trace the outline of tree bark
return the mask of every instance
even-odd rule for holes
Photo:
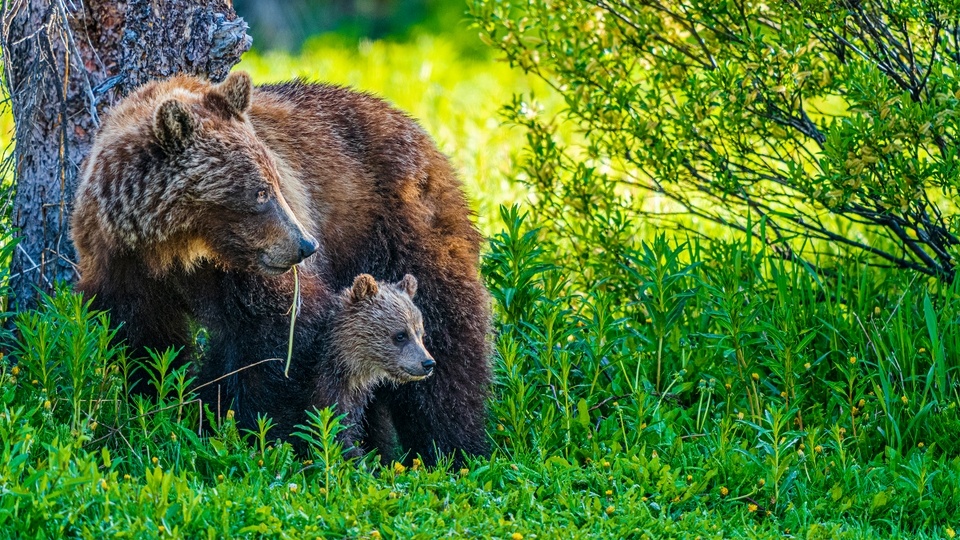
[[[150,80],[182,73],[222,80],[251,44],[246,23],[234,13],[229,0],[145,0],[68,2],[64,0],[7,0],[3,2],[0,35],[6,81],[15,124],[13,164],[15,187],[11,219],[19,242],[13,254],[10,284],[15,307],[22,309],[35,305],[38,291],[50,291],[57,281],[76,279],[74,250],[69,238],[69,216],[80,167],[99,125],[99,114],[131,90]]]

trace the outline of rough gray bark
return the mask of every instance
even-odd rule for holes
[[[184,73],[222,80],[251,44],[246,23],[235,14],[228,0],[130,0],[124,1],[88,0],[5,0],[2,9],[0,37],[8,93],[15,123],[13,223],[19,243],[14,253],[11,270],[11,290],[18,309],[35,305],[38,290],[49,291],[56,281],[76,279],[73,248],[69,239],[69,215],[80,166],[99,125],[99,114],[131,90],[149,80]]]

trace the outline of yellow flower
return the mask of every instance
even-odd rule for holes
[[[511,536],[511,539],[514,540],[521,540],[523,539],[523,535],[522,534],[518,532],[514,532]]]
[[[948,527],[944,530],[948,538],[952,538],[951,539],[956,537],[956,533],[952,528]]]
[[[909,400],[907,396],[905,395],[904,394],[901,398],[902,403],[904,404],[908,404]]]
[[[101,479],[100,482],[100,487],[105,490],[108,488],[108,484],[106,480],[107,479]]]
[[[881,309],[879,306],[875,306],[874,310],[874,314],[878,316],[881,314]]]
[[[688,474],[686,478],[687,482],[692,482],[693,478],[693,476]]]
[[[726,486],[722,486],[720,489],[720,494],[725,497],[726,496],[729,494],[729,490]]]
[[[258,461],[258,465],[259,467],[263,467],[264,463],[265,462],[261,459],[259,460]]]
[[[917,351],[921,354],[926,353],[926,349],[923,347],[922,347]]]
[[[744,413],[742,412],[738,412],[737,415],[738,420],[743,420],[744,418]]]
[[[217,477],[218,482],[219,481],[223,481],[225,477],[224,476],[223,474],[219,474]]]
[[[161,524],[158,528],[158,530],[161,534],[165,533],[166,530],[164,526],[162,525]]]
[[[155,456],[151,458],[151,462],[155,465],[159,462],[158,458]]]
[[[406,469],[406,467],[402,464],[398,462],[395,462],[393,467],[395,474],[399,474],[403,473]]]
[[[751,375],[751,378],[755,381],[759,381],[760,376],[757,372],[753,372]]]
[[[606,490],[605,493],[606,496],[611,496],[613,495],[613,491],[611,490]]]
[[[510,467],[512,470],[517,471],[518,471],[518,466],[515,464],[511,464]]]
[[[422,465],[422,461],[418,458],[414,458],[413,460],[412,467],[413,470],[418,470]]]
[[[287,485],[290,492],[296,493],[298,491],[299,487],[296,483],[291,483]]]
[[[752,513],[757,511],[758,510],[758,506],[756,504],[752,503],[751,503],[749,504],[748,505],[748,511]]]
[[[231,420],[234,419],[235,414],[234,410],[230,409],[226,412],[226,418],[227,420]]]
[[[504,426],[502,424],[498,424],[497,427],[497,431],[501,431],[501,432],[505,430]]]
[[[607,507],[605,511],[607,515],[612,515],[615,511],[615,507],[612,505],[611,505]]]
[[[602,461],[602,466],[605,468],[609,468],[611,465],[609,461],[605,460]]]
[[[171,441],[177,442],[177,436],[175,433],[171,433],[170,435]]]
[[[45,400],[43,404],[44,409],[46,410],[50,410],[51,408],[51,401],[49,400]]]
[[[858,359],[854,356],[850,356],[849,359],[850,364],[856,364],[857,360]]]
[[[378,539],[381,538],[381,535],[378,530],[374,530],[370,532],[370,537],[374,539]]]
[[[17,366],[13,366],[11,369],[11,373],[13,376],[17,376],[20,372],[20,368]]]
[[[820,445],[816,445],[814,448],[815,453],[819,453],[818,454],[823,452],[823,447]]]
[[[461,468],[463,469],[460,469],[460,474],[461,476],[465,476],[469,474],[469,469],[465,468]]]
[[[807,362],[804,364],[804,368],[808,370],[811,368],[811,363]]]
[[[758,486],[763,487],[765,484],[765,479],[762,478],[758,480]]]
[[[922,441],[920,442],[918,442],[918,448],[923,448],[925,445]]]
[[[128,474],[124,474],[123,478],[125,479],[123,480],[130,480],[131,478],[132,477]]]

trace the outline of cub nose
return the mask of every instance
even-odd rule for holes
[[[436,364],[436,362],[432,359],[428,358],[421,363],[422,367],[427,371],[429,371],[433,369]]]
[[[312,255],[318,250],[319,246],[318,242],[314,239],[308,236],[304,236],[300,241],[298,255],[301,261]]]

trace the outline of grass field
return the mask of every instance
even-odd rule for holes
[[[241,65],[260,83],[300,76],[352,85],[384,96],[419,119],[460,168],[483,231],[491,237],[483,268],[497,308],[496,382],[489,427],[495,454],[458,469],[343,462],[333,441],[337,425],[326,412],[312,421],[313,455],[299,459],[264,433],[239,434],[230,419],[198,437],[199,405],[189,396],[186,373],[169,373],[159,382],[160,402],[129,401],[124,388],[125,356],[110,345],[107,321],[65,290],[41,310],[15,316],[20,338],[7,353],[17,362],[0,362],[0,537],[245,537],[426,538],[472,536],[496,538],[953,538],[960,523],[960,453],[957,378],[960,338],[957,318],[960,289],[904,274],[839,263],[829,278],[773,257],[749,236],[704,244],[639,226],[642,234],[629,238],[629,260],[613,264],[596,245],[590,262],[576,258],[566,239],[539,225],[524,207],[498,209],[526,198],[526,188],[511,181],[524,143],[523,132],[498,125],[496,111],[515,94],[535,89],[554,108],[562,103],[502,63],[469,54],[440,37],[400,44],[316,42],[299,55],[248,55]]]

